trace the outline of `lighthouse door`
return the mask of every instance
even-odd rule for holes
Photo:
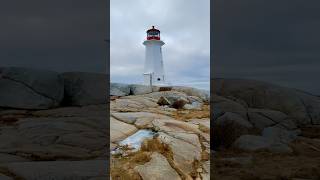
[[[153,73],[146,73],[142,74],[144,75],[144,83],[145,85],[149,85],[152,86],[152,83]]]

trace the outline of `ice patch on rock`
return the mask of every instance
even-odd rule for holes
[[[137,151],[141,148],[141,146],[142,142],[146,139],[151,139],[155,136],[155,132],[154,132],[150,130],[143,129],[138,131],[137,132],[123,140],[119,142],[119,145],[120,147],[118,147],[111,151],[112,154],[122,154],[121,146],[122,147],[123,147],[127,146],[132,152]]]

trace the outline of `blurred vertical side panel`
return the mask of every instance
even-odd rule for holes
[[[109,179],[109,125],[108,112],[109,60],[109,1],[63,0],[50,1],[32,0],[28,1],[16,0],[3,0],[0,7],[0,20],[1,24],[0,35],[0,162],[0,179],[25,179],[29,180],[48,179]]]
[[[214,0],[213,43],[213,65],[211,69],[212,115],[212,143],[211,147],[214,151],[211,156],[213,179],[297,179],[301,178],[308,179],[319,179],[320,145],[320,92],[319,77],[320,38],[319,34],[320,24],[319,1],[283,0],[253,1],[249,0]]]

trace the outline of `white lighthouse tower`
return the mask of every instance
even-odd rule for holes
[[[149,85],[157,85],[161,86],[162,85],[166,85],[166,81],[165,77],[163,61],[161,48],[165,43],[161,40],[160,39],[160,31],[152,26],[152,29],[147,30],[147,39],[142,43],[145,45],[146,49],[145,57],[144,74],[144,84]]]

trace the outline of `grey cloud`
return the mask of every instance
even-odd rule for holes
[[[0,55],[0,66],[20,66],[49,69],[59,71],[82,71],[105,72],[107,59],[106,44],[104,41],[107,37],[108,30],[107,25],[107,16],[108,10],[107,5],[107,1],[64,0],[47,1],[35,0],[26,1],[18,0],[5,0],[1,2],[0,11],[1,32],[0,35],[0,46],[1,50]]]
[[[320,66],[319,56],[320,58],[320,39],[319,33],[320,27],[320,13],[317,12],[320,6],[320,2],[313,0],[308,1],[296,0],[283,0],[255,1],[245,0],[241,1],[231,0],[217,0],[215,3],[214,32],[213,30],[214,42],[214,77],[228,77],[247,78],[267,81],[320,94],[320,85],[317,85],[317,77],[320,76],[320,71],[313,69]]]

